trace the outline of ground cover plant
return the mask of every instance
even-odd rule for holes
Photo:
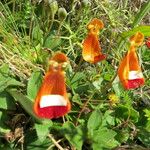
[[[69,0],[37,0],[33,1],[23,0],[4,0],[0,2],[0,149],[43,150],[59,149],[70,150],[81,149],[85,150],[128,149],[150,149],[150,143],[150,61],[150,25],[150,0],[135,0],[131,1],[127,0],[122,1],[116,0]],[[48,87],[54,86],[56,88],[48,94],[58,94],[57,91],[64,91],[61,95],[67,99],[68,110],[59,115],[59,109],[54,108],[40,113],[38,106],[41,101],[37,98],[38,94],[47,91],[42,87],[43,83]],[[135,84],[131,86],[130,81],[122,82],[122,78],[126,80],[126,74],[130,72],[133,65],[138,74],[140,71],[140,80]],[[50,72],[50,77],[52,82],[48,83],[45,76]],[[56,115],[50,115],[49,112],[54,112],[56,110]],[[46,105],[45,99],[43,101],[42,105]],[[51,76],[55,71],[55,77]],[[128,59],[128,63],[123,62]],[[65,100],[61,97],[63,102]],[[133,49],[135,50],[133,55]],[[66,103],[62,105],[66,106]]]

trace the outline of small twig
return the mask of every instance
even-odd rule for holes
[[[64,115],[63,117],[62,115],[63,123],[67,122],[65,120],[65,119]]]
[[[58,141],[57,141],[53,138],[51,134],[48,134],[48,136],[54,144],[59,150],[63,150],[65,149],[61,147],[58,143]]]
[[[78,118],[77,116],[77,120],[75,124],[77,127],[78,123],[78,120],[83,112],[85,108],[90,100],[89,98],[84,104],[80,112],[79,113]]]
[[[47,150],[51,150],[55,145],[56,144],[54,144],[50,145],[47,149]],[[61,139],[56,142],[58,143],[62,141],[63,140]]]
[[[95,91],[91,96],[84,104],[82,108],[79,113],[78,118],[77,116],[77,120],[75,124],[77,126],[78,125],[78,121],[81,115],[85,109],[85,108],[89,102],[92,98],[95,93]]]

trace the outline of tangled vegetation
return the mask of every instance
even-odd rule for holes
[[[59,149],[62,150],[91,150],[128,149],[145,150],[150,148],[150,50],[148,44],[145,44],[150,36],[150,0],[90,0],[30,0],[4,0],[0,2],[0,149],[43,150]],[[49,59],[58,51],[64,52],[70,61],[65,71],[67,92],[72,107],[70,112],[63,117],[55,119],[41,119],[34,113],[33,108],[34,101],[43,79],[44,74],[47,72],[49,65]],[[129,38],[137,32],[141,32],[144,36],[144,42],[137,50],[145,82],[143,86],[132,90],[125,90],[120,83],[117,74],[117,69],[122,58],[129,48]],[[106,59],[96,64],[89,63],[83,60],[82,51],[83,46],[82,44],[87,34],[87,24],[94,18],[98,18],[104,23],[104,27],[100,32],[99,38],[102,51],[107,56]]]

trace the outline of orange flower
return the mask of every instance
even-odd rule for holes
[[[140,65],[139,64],[138,55],[137,57],[136,51],[136,47],[140,46],[142,43],[144,39],[144,35],[142,33],[138,32],[135,35],[130,38],[130,44],[131,42],[130,48],[126,55],[122,60],[118,69],[118,74],[119,78],[125,89],[132,89],[137,88],[142,85],[144,84],[144,80]]]
[[[71,107],[67,94],[65,82],[65,74],[63,70],[63,68],[66,64],[68,60],[65,54],[59,52],[54,55],[50,61],[50,65],[49,70],[46,74],[44,78],[43,82],[37,94],[34,105],[34,111],[37,115],[38,116],[42,118],[52,119],[53,118],[57,118],[63,116],[70,111]]]
[[[98,34],[99,36],[99,30],[103,28],[104,26],[103,22],[101,20],[94,18],[87,26],[87,28],[89,31],[87,36],[83,43],[83,47],[82,54],[84,60],[91,63],[96,63],[106,58],[106,57],[103,53],[102,55],[101,49],[100,42],[99,44],[99,39]]]

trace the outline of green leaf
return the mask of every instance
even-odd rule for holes
[[[132,27],[137,26],[135,25],[139,25],[138,24],[144,17],[144,16],[150,12],[150,1],[149,1],[143,5],[139,12],[135,17],[135,19],[132,25]]]
[[[145,114],[145,118],[146,116],[149,121],[150,121],[150,110],[146,109],[144,109]]]
[[[8,91],[13,98],[17,101],[19,102],[19,103],[23,108],[35,121],[39,123],[43,123],[44,120],[37,117],[35,113],[33,111],[33,102],[31,102],[31,100],[21,93],[19,91],[15,90],[8,90]]]
[[[102,115],[100,111],[101,110],[97,110],[93,111],[88,120],[87,127],[90,134],[91,135],[93,135],[93,131],[97,129],[101,126],[102,120]]]
[[[116,77],[112,84],[112,88],[114,89],[115,93],[118,97],[120,97],[122,90],[120,87],[119,79],[120,78]]]
[[[7,87],[14,86],[22,86],[24,85],[20,82],[12,78],[8,77],[0,81],[0,92],[4,91]]]
[[[57,33],[54,32],[52,33],[50,33],[46,38],[44,42],[44,47],[49,48],[53,50],[54,50],[60,45],[61,41],[60,37],[55,34]]]
[[[1,75],[6,76],[8,76],[9,72],[9,65],[8,64],[4,64],[0,66],[0,77],[1,79]]]
[[[121,130],[117,130],[117,135],[115,136],[117,140],[119,143],[123,143],[127,142],[127,141],[129,138],[130,137],[129,132],[128,130],[123,129]]]
[[[78,91],[82,90],[86,89],[82,87],[86,86],[86,84],[82,84],[80,85],[81,80],[84,79],[85,79],[85,74],[82,72],[77,72],[76,74],[72,75],[72,76],[69,82],[69,86],[73,89],[75,90],[78,89]],[[81,85],[81,90],[80,88]]]
[[[121,34],[121,37],[124,39],[128,37],[130,37],[136,33],[137,32],[141,32],[145,35],[143,36],[150,36],[150,26],[139,26],[137,27],[132,29],[132,30],[124,32]]]
[[[150,148],[150,132],[149,132],[143,128],[140,128],[138,135],[138,138],[146,147]]]
[[[44,124],[35,124],[35,128],[36,128],[37,135],[40,141],[44,141],[45,140],[47,135],[48,135],[49,131],[49,129],[53,124],[51,120],[48,121],[48,122],[43,125]]]
[[[78,150],[81,150],[82,149],[83,141],[83,132],[81,126],[79,126],[75,127],[73,123],[69,122],[65,122],[67,123],[64,123],[63,127],[63,131],[66,138],[71,144],[72,145]]]
[[[104,148],[111,149],[119,145],[119,144],[115,139],[114,137],[116,136],[116,132],[112,130],[110,130],[106,128],[99,128],[99,130],[95,130],[94,133],[93,138],[92,136],[93,141],[92,144],[93,150],[103,150]]]
[[[8,110],[10,109],[11,110],[15,109],[15,104],[11,96],[5,91],[1,92],[0,93],[0,108]]]
[[[104,80],[109,81],[112,79],[112,75],[108,73],[106,74],[104,74]]]
[[[22,86],[24,85],[20,82],[10,77],[9,72],[9,66],[7,64],[3,64],[0,68],[0,92],[4,91],[7,87],[14,86]]]
[[[33,72],[28,82],[27,89],[27,96],[32,100],[34,100],[36,97],[38,91],[42,82],[42,75],[40,71],[37,71]]]
[[[32,38],[36,40],[38,44],[40,41],[41,43],[41,41],[43,38],[43,32],[40,28],[38,24],[37,26],[34,27],[32,33]]]
[[[101,88],[101,84],[103,80],[104,79],[100,77],[100,78],[94,81],[93,84],[95,88],[99,90]]]
[[[7,115],[5,111],[1,112],[3,111],[0,111],[0,133],[6,133],[10,131],[10,128],[9,130],[5,123],[6,122],[10,119],[8,115]]]
[[[37,133],[36,130],[28,130],[27,132],[26,130],[25,138],[25,142],[24,144],[26,145],[26,149],[29,150],[44,150],[48,149],[52,144],[53,146],[53,144],[49,138],[44,139],[46,140],[41,141],[40,138],[37,137]],[[51,123],[50,124],[51,126]]]
[[[103,116],[102,119],[102,126],[106,126],[108,124],[114,126],[115,124],[115,117],[112,116],[113,111],[111,110],[107,110]]]
[[[128,120],[126,119],[131,119],[132,121],[136,123],[137,122],[138,122],[139,117],[139,113],[134,109],[131,107],[122,105],[118,105],[115,110],[115,116],[121,119]]]
[[[149,38],[150,34],[150,26],[140,26],[138,27],[131,29],[133,30],[123,32],[120,37],[118,41],[119,41],[118,44],[118,52],[122,50],[120,49],[122,49],[125,44],[126,46],[127,40],[126,42],[127,38],[128,38],[135,34],[137,32],[141,32],[145,35],[143,36],[148,36]]]

